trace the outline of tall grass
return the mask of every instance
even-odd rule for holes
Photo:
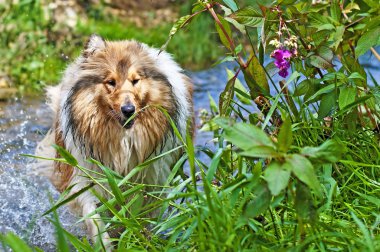
[[[353,10],[349,20],[338,9],[338,1],[333,4],[310,5],[307,1],[279,1],[275,7],[267,4],[240,9],[234,1],[223,1],[223,10],[230,9],[230,13],[216,15],[221,2],[198,2],[193,11],[197,15],[212,15],[221,41],[228,51],[227,60],[234,59],[239,67],[229,71],[229,80],[220,96],[219,105],[211,99],[209,112],[203,130],[213,131],[214,148],[195,147],[189,134],[184,140],[179,134],[171,120],[171,125],[182,143],[184,154],[173,168],[165,186],[131,183],[130,178],[166,153],[140,164],[127,176],[123,177],[97,162],[103,172],[98,179],[88,176],[92,182],[106,187],[110,195],[109,199],[98,198],[102,205],[95,212],[100,213],[109,231],[120,230],[114,241],[115,250],[182,251],[275,251],[380,251],[380,152],[378,128],[379,114],[379,99],[377,87],[369,89],[365,71],[359,64],[346,40],[341,39],[337,46],[327,42],[333,30],[322,38],[316,36],[320,31],[312,25],[315,20],[328,23],[325,28],[343,24],[351,26],[363,22],[356,30],[347,30],[331,36],[348,36],[354,39],[358,49],[361,45],[359,35],[368,31],[359,30],[373,21],[366,5],[359,10]],[[274,83],[268,72],[274,67],[264,65],[264,48],[268,52],[275,49],[269,43],[278,29],[278,24],[272,20],[282,20],[290,26],[288,33],[299,35],[299,40],[308,39],[311,46],[299,44],[299,55],[304,57],[292,59],[292,75],[279,83]],[[58,232],[80,251],[102,251],[102,244],[91,245],[85,240],[80,240],[58,227]],[[236,44],[232,24],[251,41],[262,41],[248,49]],[[330,54],[338,55],[343,67],[337,70],[327,61]],[[82,169],[70,154],[57,148],[65,162]],[[188,15],[175,24],[172,31],[174,33],[188,22],[197,22]],[[146,187],[157,188],[147,194],[157,200],[147,204],[141,204]],[[16,241],[9,235],[0,236],[4,246],[15,246]],[[262,33],[258,28],[266,28],[266,38],[255,39],[252,31]],[[243,72],[247,87],[237,84],[238,72]],[[205,163],[196,155],[202,151],[211,160]],[[51,211],[66,202],[62,198]],[[294,93],[288,89],[289,84],[295,86]],[[310,14],[314,18],[306,19],[305,13]],[[367,16],[353,22],[357,16]],[[325,13],[332,13],[333,21]],[[151,212],[160,213],[149,218]],[[255,112],[252,107],[257,107],[261,112]]]

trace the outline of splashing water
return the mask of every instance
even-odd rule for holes
[[[28,174],[32,167],[33,159],[21,156],[21,154],[33,154],[38,141],[40,141],[49,129],[52,121],[52,116],[48,107],[41,98],[23,98],[5,102],[0,102],[0,225],[0,233],[12,232],[20,236],[30,245],[39,247],[44,251],[55,251],[55,228],[46,217],[41,216],[45,211],[49,210],[60,195],[51,184],[47,178]],[[196,113],[201,109],[210,107],[206,93],[209,92],[217,101],[217,96],[222,89],[227,77],[223,67],[198,73],[188,73],[195,83],[194,103]],[[82,223],[76,223],[78,218],[72,214],[67,206],[58,208],[58,213],[63,228],[79,237],[85,237],[86,233]],[[211,139],[206,133],[196,135],[197,144],[206,145],[205,139]]]

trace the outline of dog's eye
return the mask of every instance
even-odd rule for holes
[[[107,84],[111,86],[115,87],[116,83],[117,82],[113,79],[109,79],[111,80],[107,80],[106,83]]]
[[[132,79],[132,84],[135,85],[141,80],[139,79],[134,79],[133,81]]]

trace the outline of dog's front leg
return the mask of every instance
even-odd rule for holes
[[[112,242],[109,235],[105,230],[105,226],[103,221],[98,213],[92,215],[85,219],[87,230],[93,241],[95,244],[100,238],[105,247],[106,251],[112,251]],[[83,216],[87,216],[96,211],[98,199],[89,192],[85,192],[76,199],[77,203],[81,207]]]

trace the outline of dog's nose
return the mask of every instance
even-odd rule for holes
[[[121,106],[121,111],[125,117],[129,118],[130,117],[134,114],[135,110],[135,106],[133,104],[129,103],[128,104]]]

